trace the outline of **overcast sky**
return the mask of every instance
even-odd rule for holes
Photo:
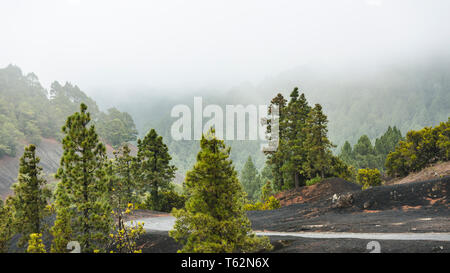
[[[370,62],[380,62],[400,56],[412,58],[448,51],[450,44],[450,1],[378,0],[313,0],[309,1],[259,0],[166,0],[154,1],[74,0],[0,0],[0,66],[4,67],[10,63],[18,65],[26,73],[35,71],[46,89],[53,80],[69,81],[78,85],[89,94],[97,89],[111,86],[118,87],[195,88],[215,85],[229,87],[245,82],[256,83],[265,78],[300,65],[318,63],[340,65]]]

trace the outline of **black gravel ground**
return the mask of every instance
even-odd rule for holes
[[[376,187],[362,191],[358,190],[351,192],[353,202],[350,206],[339,208],[332,207],[332,198],[329,194],[324,198],[310,203],[296,204],[269,211],[249,211],[248,215],[254,230],[260,230],[294,232],[305,231],[364,232],[370,233],[381,232],[395,233],[400,232],[450,232],[450,212],[448,200],[450,177],[446,177],[428,181],[397,185]],[[270,239],[275,248],[272,252],[283,253],[311,252],[316,253],[363,253],[370,252],[366,245],[372,240],[352,239],[320,239],[283,236],[271,236]],[[427,241],[378,240],[382,253],[450,253],[450,242]],[[143,252],[147,253],[176,252],[181,246],[168,236],[167,232],[149,232],[142,239]]]
[[[180,250],[182,246],[176,242],[173,238],[169,237],[168,232],[164,231],[153,231],[145,233],[138,241],[137,245],[141,248],[143,253],[176,253],[179,248]]]
[[[290,237],[279,237],[275,236],[270,238],[274,248],[273,253],[369,253],[375,250],[371,247],[368,247],[368,243],[373,240],[351,239],[319,239]],[[383,253],[450,253],[450,242],[427,241],[376,240],[380,246],[379,252]]]
[[[304,238],[284,236],[271,236],[270,240],[274,248],[271,252],[276,253],[368,253],[374,250],[368,247],[368,243],[374,240],[352,239],[326,239]],[[450,242],[429,241],[376,240],[380,245],[380,253],[450,253]],[[182,247],[168,236],[167,232],[152,231],[142,237],[139,245],[142,246],[143,253],[175,253]]]
[[[351,193],[353,201],[352,205],[342,208],[333,208],[331,198],[323,199],[312,203],[296,204],[269,211],[248,211],[248,216],[251,221],[253,230],[284,231],[288,232],[299,231],[324,231],[347,232],[450,232],[450,211],[448,201],[448,197],[450,182],[450,177],[426,181],[397,185],[376,187],[362,191],[356,191]]]

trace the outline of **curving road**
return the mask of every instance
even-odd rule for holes
[[[383,240],[410,240],[415,241],[419,240],[432,241],[443,241],[450,242],[450,233],[361,233],[339,232],[283,232],[261,231],[255,231],[255,234],[267,236],[284,236],[308,238],[327,239],[343,239],[347,238],[354,239]],[[159,231],[168,231],[172,229],[175,222],[175,218],[171,216],[163,216],[159,217],[154,217],[139,219],[134,222],[144,222],[144,228],[148,231],[154,230]]]

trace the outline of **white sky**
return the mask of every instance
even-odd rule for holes
[[[255,83],[267,77],[303,64],[318,63],[339,65],[388,60],[398,56],[413,58],[442,51],[448,51],[450,44],[450,1],[446,0],[313,0],[309,1],[291,0],[184,0],[121,1],[109,0],[0,0],[0,66],[4,67],[10,63],[18,65],[25,73],[35,72],[46,88],[53,80],[68,81],[76,84],[89,93],[103,87],[137,87],[141,86],[178,89],[211,86],[231,87],[247,81]]]

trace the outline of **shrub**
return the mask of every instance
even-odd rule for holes
[[[264,210],[264,204],[262,202],[258,201],[258,202],[251,204],[253,203],[249,203],[244,205],[244,209],[247,211],[258,210]]]
[[[277,209],[281,207],[279,200],[274,197],[275,196],[271,196],[265,201],[267,202],[263,203],[259,201],[255,203],[249,203],[244,205],[244,209],[248,211],[255,210],[270,210]]]
[[[186,200],[186,197],[172,190],[168,190],[170,191],[163,191],[159,193],[159,204],[155,205],[152,204],[152,200],[150,196],[146,199],[145,204],[145,208],[164,212],[171,212],[173,208],[175,208],[179,209],[183,208]],[[143,206],[138,206],[141,207]]]
[[[419,171],[432,163],[439,161],[446,161],[450,160],[450,119],[446,122],[441,122],[440,125],[433,127],[426,127],[420,130],[416,131],[413,130],[408,132],[405,140],[398,143],[394,151],[388,154],[385,165],[389,175],[398,176],[405,176],[412,172]]]
[[[30,236],[30,240],[29,238],[27,252],[30,253],[46,253],[45,246],[42,241],[42,234],[40,233],[31,233]]]
[[[125,224],[125,219],[126,215],[130,215],[135,209],[133,204],[129,203],[126,210],[118,212],[112,212],[112,216],[118,220],[115,225],[113,231],[109,234],[110,240],[109,244],[110,253],[142,253],[142,251],[137,245],[137,241],[145,232],[143,223],[131,221],[129,225]],[[99,250],[95,250],[96,253],[100,252]]]
[[[321,180],[322,182],[322,178],[320,176],[316,176],[316,177],[306,181],[306,186],[310,186],[320,182]]]
[[[267,200],[274,194],[274,192],[272,188],[271,182],[269,181],[267,181],[264,185],[261,190],[261,200],[265,202]]]
[[[381,179],[381,174],[379,170],[377,169],[372,169],[366,168],[368,169],[359,169],[358,171],[357,178],[357,182],[363,186],[364,187],[361,188],[366,189],[373,186],[377,186],[381,185],[382,180]]]
[[[274,197],[275,196],[270,196],[268,200],[264,203],[264,209],[266,210],[270,210],[277,209],[281,207],[279,200]]]

